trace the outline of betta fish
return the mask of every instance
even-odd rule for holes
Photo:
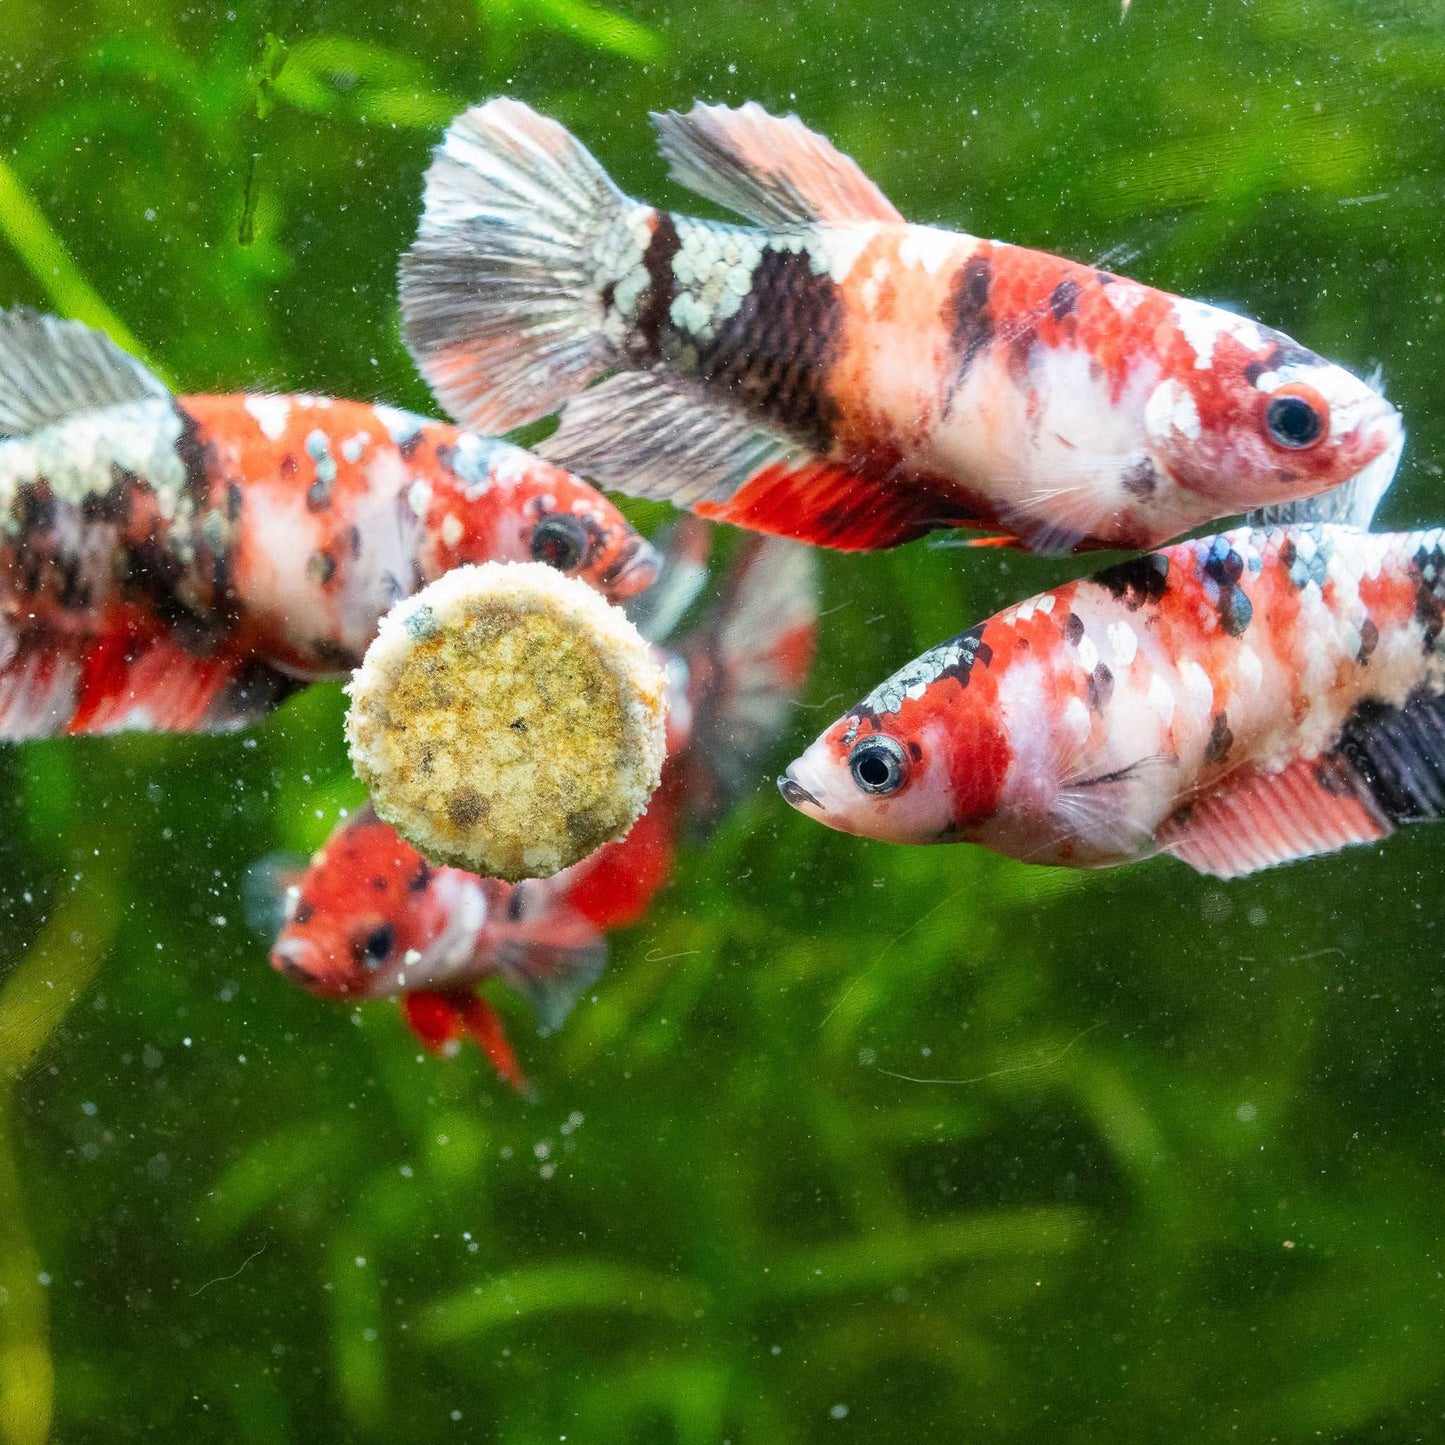
[[[778,781],[785,800],[829,827],[870,838],[905,843],[968,841],[1027,862],[1100,867],[1169,852],[1201,872],[1224,878],[1385,837],[1401,825],[1445,814],[1445,530],[1372,534],[1373,495],[1348,491],[1252,518],[1255,524],[1161,549],[1036,596],[933,648],[883,683],[819,737]]]
[[[654,551],[595,488],[518,448],[383,406],[305,395],[173,395],[135,359],[86,326],[18,309],[0,313],[0,739],[138,729],[200,731],[245,726],[309,680],[344,675],[358,663],[383,614],[398,600],[458,564],[491,560],[543,560],[621,601],[645,588],[657,574]]]
[[[1317,494],[1370,470],[1382,490],[1404,440],[1398,414],[1370,385],[1277,332],[1242,316],[1036,250],[907,222],[856,164],[794,118],[776,119],[754,103],[653,116],[674,181],[752,222],[743,226],[670,213],[626,197],[568,131],[513,99],[493,99],[454,120],[426,176],[424,218],[400,271],[404,332],[413,356],[443,406],[464,424],[502,431],[562,407],[560,427],[542,452],[610,488],[669,501],[707,517],[847,551],[891,546],[940,527],[982,528],[1041,552],[1154,546],[1216,519]]]
[[[478,982],[497,976],[531,1000],[543,1030],[554,1029],[604,964],[606,932],[640,921],[672,871],[679,833],[686,823],[710,824],[755,780],[754,765],[780,733],[810,667],[816,628],[815,562],[808,550],[756,537],[743,544],[715,605],[669,657],[668,760],[659,789],[629,834],[552,877],[511,884],[430,863],[367,807],[340,826],[301,874],[280,880],[285,919],[271,952],[273,967],[320,997],[352,999],[399,996],[411,1030],[433,1051],[448,1051],[467,1035],[476,1041],[504,1079],[522,1089],[524,1078],[493,1006],[475,992]],[[706,527],[690,521],[668,548],[662,581],[631,607],[642,630],[655,637],[675,624],[706,580]]]

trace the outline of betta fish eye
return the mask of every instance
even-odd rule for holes
[[[533,532],[530,548],[532,558],[565,573],[573,571],[582,563],[589,551],[589,534],[581,521],[575,516],[564,513],[553,513],[542,518]]]
[[[374,968],[380,965],[392,950],[394,939],[394,930],[389,922],[360,929],[353,935],[352,950],[357,962],[363,967]]]
[[[907,756],[901,745],[891,737],[881,734],[862,739],[852,748],[848,760],[849,771],[856,785],[864,792],[875,795],[887,795],[896,792],[907,781]]]
[[[1301,450],[1311,447],[1326,434],[1329,418],[1328,403],[1313,388],[1302,386],[1289,386],[1276,391],[1269,397],[1265,411],[1265,423],[1270,439],[1277,445],[1288,450]]]

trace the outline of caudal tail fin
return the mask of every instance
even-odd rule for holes
[[[441,404],[463,425],[485,432],[502,432],[546,415],[616,361],[613,345],[604,332],[604,287],[625,277],[627,257],[650,210],[622,194],[585,148],[561,126],[514,99],[496,98],[465,112],[452,123],[427,172],[420,232],[399,267],[405,342]]]

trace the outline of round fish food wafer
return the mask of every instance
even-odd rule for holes
[[[351,701],[345,728],[353,767],[371,795],[377,813],[431,860],[511,881],[552,875],[629,831],[658,785],[665,752],[665,675],[646,643],[626,616],[591,589],[543,564],[486,564],[455,569],[388,612],[347,689]]]

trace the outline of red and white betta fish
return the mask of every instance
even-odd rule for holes
[[[983,527],[1040,551],[1157,546],[1208,521],[1320,493],[1371,467],[1389,477],[1403,440],[1398,413],[1365,382],[1255,321],[1046,253],[907,222],[855,164],[794,117],[705,105],[653,117],[675,181],[756,223],[745,226],[676,215],[624,196],[567,130],[511,99],[494,99],[463,114],[450,127],[426,177],[424,219],[400,272],[406,342],[442,405],[465,424],[502,431],[563,406],[560,428],[542,452],[613,489],[668,500],[708,517],[847,551],[890,546],[939,527]]]
[[[829,728],[778,780],[785,799],[808,815],[838,830],[896,843],[975,842],[1017,860],[1098,868],[1167,851],[1204,873],[1226,877],[1384,837],[1400,825],[1445,814],[1445,530],[1371,534],[1374,497],[1347,492],[1258,518],[1259,525],[1181,543],[1043,593],[936,647],[902,669]]]
[[[609,501],[581,480],[515,447],[381,406],[302,395],[173,395],[136,360],[84,325],[18,309],[0,313],[0,739],[139,729],[191,731],[235,727],[254,720],[307,680],[343,675],[358,663],[382,616],[395,602],[459,563],[543,559],[621,601],[646,587],[656,575],[656,556]]]
[[[754,780],[757,760],[781,732],[810,666],[816,629],[815,563],[807,549],[751,538],[728,573],[720,600],[669,660],[668,755],[660,788],[628,835],[551,878],[510,884],[430,864],[367,807],[339,827],[301,875],[285,880],[285,921],[270,953],[274,968],[319,996],[355,1000],[399,995],[409,1025],[428,1048],[444,1052],[469,1035],[479,1044],[503,1078],[520,1088],[525,1082],[493,1006],[475,992],[477,983],[496,976],[531,999],[543,1030],[558,1027],[578,993],[595,978],[606,957],[605,932],[640,921],[672,871],[678,834],[685,821],[709,823]],[[694,522],[669,547],[664,581],[634,604],[639,626],[655,635],[675,623],[705,579],[706,530]]]

